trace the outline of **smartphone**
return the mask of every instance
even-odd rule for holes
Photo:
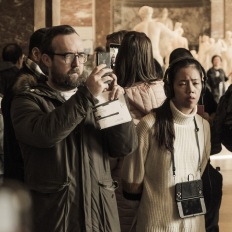
[[[111,65],[110,52],[99,52],[97,53],[96,54],[96,60],[97,66],[101,64],[106,64],[106,67],[104,68],[111,68]],[[112,73],[107,73],[102,76],[103,77],[108,75]],[[104,83],[106,83],[110,84],[111,82],[112,81],[107,81]]]
[[[109,44],[110,50],[110,54],[111,66],[112,70],[115,66],[115,63],[116,57],[118,53],[118,50],[120,46],[120,44],[112,43]]]
[[[97,53],[96,54],[96,58],[97,66],[101,64],[106,64],[106,68],[111,68],[111,66],[110,53],[108,52],[99,52]]]

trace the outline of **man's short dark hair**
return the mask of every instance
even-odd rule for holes
[[[36,47],[40,49],[41,45],[45,35],[49,28],[41,28],[37,30],[31,35],[29,45],[29,54],[31,54],[33,48]]]
[[[12,62],[14,64],[16,64],[20,57],[22,57],[23,54],[22,49],[17,43],[8,43],[3,49],[2,53],[2,57],[3,61]]]
[[[75,33],[78,35],[74,28],[69,25],[60,25],[58,26],[54,26],[49,29],[46,34],[41,47],[41,52],[44,53],[48,54],[48,55],[52,56],[53,51],[52,44],[53,39],[58,35],[67,35]]]

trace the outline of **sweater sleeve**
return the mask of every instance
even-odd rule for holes
[[[146,160],[149,149],[149,142],[151,135],[151,127],[153,126],[154,122],[154,117],[152,114],[148,114],[150,115],[145,116],[139,123],[136,128],[138,136],[138,147],[135,152],[129,155],[124,159],[122,169],[122,185],[123,189],[126,193],[133,194],[139,194],[141,193],[143,188],[144,174]]]
[[[210,157],[211,147],[211,138],[210,127],[208,121],[204,120],[204,137],[205,137],[204,141],[206,141],[204,147],[204,153],[203,153],[204,155],[202,161],[202,166],[201,175],[202,175],[205,169]]]

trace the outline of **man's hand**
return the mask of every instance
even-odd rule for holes
[[[87,79],[86,81],[86,85],[90,92],[94,97],[96,97],[101,93],[105,91],[111,91],[110,94],[110,100],[113,100],[118,98],[119,94],[124,94],[124,90],[121,86],[117,85],[117,79],[116,75],[112,73],[113,71],[112,69],[106,68],[105,69],[106,65],[105,64],[101,64],[95,68]],[[108,73],[110,74],[105,76],[104,75]]]
[[[113,79],[115,80],[111,83],[110,89],[111,91],[109,96],[111,101],[112,100],[118,99],[118,98],[120,94],[124,94],[125,92],[123,88],[117,84],[117,79]],[[115,77],[115,78],[117,77],[113,74]]]
[[[106,82],[112,82],[113,80],[113,78],[109,75],[103,76],[108,73],[110,73],[114,70],[108,68],[104,68],[107,66],[105,64],[101,64],[95,68],[94,69],[88,78],[87,77],[86,83],[85,83],[91,94],[95,97],[96,97],[105,90],[106,90],[109,88],[109,84]]]

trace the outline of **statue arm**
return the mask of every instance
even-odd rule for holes
[[[185,41],[184,48],[189,49],[188,43],[188,39],[186,38],[184,38]]]
[[[177,38],[178,34],[177,35],[176,31],[173,31],[169,29],[169,28],[162,24],[160,25],[161,33],[162,34],[164,34],[170,36],[172,39]]]

